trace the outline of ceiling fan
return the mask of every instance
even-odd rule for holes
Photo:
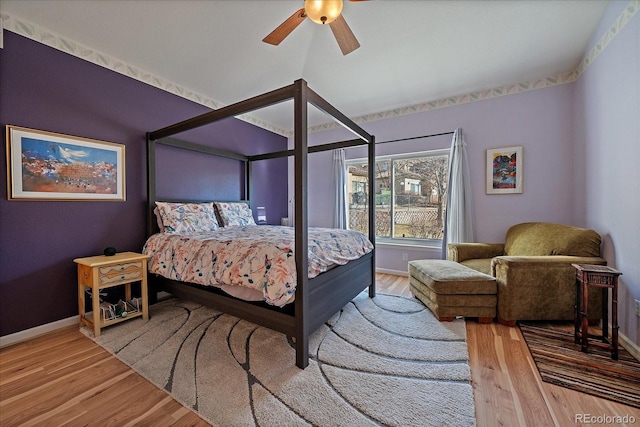
[[[361,46],[342,15],[343,0],[305,0],[304,7],[298,10],[262,40],[263,42],[274,45],[278,45],[303,21],[308,17],[316,23],[329,25],[343,54],[347,55]],[[349,0],[352,1],[367,1],[365,0]]]

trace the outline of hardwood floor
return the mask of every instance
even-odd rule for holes
[[[154,426],[204,426],[208,424],[141,377],[121,362],[79,332],[77,326],[71,326],[0,350],[0,426],[74,426],[83,425]],[[518,328],[511,328],[497,324],[479,324],[468,320],[466,327],[478,427],[509,426],[565,426],[588,425],[575,420],[577,415],[635,417],[635,422],[626,425],[640,425],[640,410],[542,382]],[[379,274],[377,278],[378,291],[411,297],[406,277]],[[600,423],[599,425],[623,425]]]

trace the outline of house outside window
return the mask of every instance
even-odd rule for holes
[[[420,245],[440,245],[443,235],[448,173],[449,150],[434,150],[434,151],[377,157],[375,167],[375,212],[376,240],[380,243],[400,243]],[[348,196],[348,227],[368,235],[368,176],[366,159],[353,159],[346,162],[348,181],[348,188],[352,190]]]

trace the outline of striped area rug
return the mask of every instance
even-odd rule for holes
[[[610,351],[593,346],[589,346],[589,353],[582,353],[579,344],[574,344],[573,327],[569,328],[547,323],[522,323],[520,328],[535,363],[543,381],[631,406],[640,408],[640,363],[623,348],[619,346],[619,361],[612,360]]]

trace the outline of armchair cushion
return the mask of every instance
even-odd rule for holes
[[[511,256],[538,256],[561,255],[589,257],[598,257],[600,253],[600,247],[601,239],[598,233],[592,230],[558,224],[531,222],[514,225],[507,232],[504,248],[504,255]]]
[[[493,258],[480,258],[478,259],[469,259],[461,262],[461,264],[473,269],[479,272],[490,275],[492,274],[491,269],[492,262]]]
[[[493,257],[503,255],[504,253],[504,243],[454,243],[448,245],[448,260],[455,261],[482,273],[487,274],[491,274],[491,261]]]

